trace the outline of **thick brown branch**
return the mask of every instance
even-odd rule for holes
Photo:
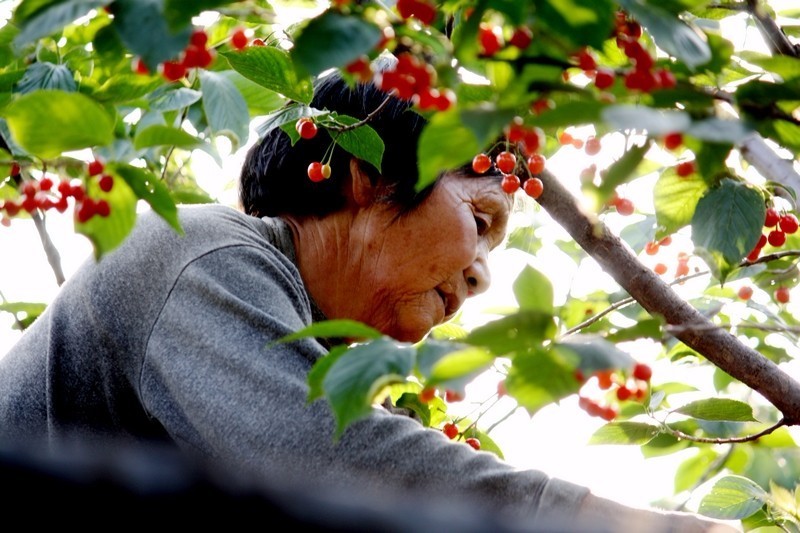
[[[788,38],[774,19],[764,12],[760,5],[758,0],[747,0],[748,11],[754,19],[766,42],[773,54],[786,55],[796,57],[800,57],[800,51]]]
[[[663,280],[638,260],[626,247],[623,242],[600,221],[583,210],[574,196],[550,173],[545,171],[540,176],[544,183],[544,192],[538,201],[541,205],[601,267],[652,315],[663,317],[668,325],[688,327],[675,335],[678,339],[704,356],[713,364],[758,392],[782,412],[788,424],[800,424],[800,385],[773,362],[742,343],[731,333],[715,327],[706,329],[712,322],[675,293]]]

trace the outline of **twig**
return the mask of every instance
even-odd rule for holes
[[[45,226],[44,217],[35,211],[31,215],[39,236],[48,261],[55,276],[58,286],[62,286],[66,279],[61,264],[60,255],[57,249],[52,242]]]
[[[663,426],[667,432],[676,437],[682,439],[700,443],[723,444],[731,444],[736,443],[751,442],[771,433],[784,426],[789,425],[788,421],[783,417],[779,422],[755,434],[739,437],[720,438],[700,437],[693,436],[674,429],[665,424]]]
[[[335,132],[342,133],[353,130],[370,122],[393,98],[390,93],[380,104],[363,119],[352,124],[340,126],[340,125],[326,125],[326,128]]]

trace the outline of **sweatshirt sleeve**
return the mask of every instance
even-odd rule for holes
[[[423,427],[418,421],[377,408],[370,416],[348,427],[339,440],[334,441],[334,419],[324,398],[308,404],[307,374],[314,362],[327,353],[313,338],[282,345],[271,342],[310,323],[310,304],[296,270],[282,255],[261,247],[240,245],[223,248],[200,257],[185,268],[177,280],[150,334],[140,380],[142,404],[180,445],[211,459],[274,479],[300,483],[312,480],[317,485],[356,487],[367,494],[400,492],[440,498],[445,495],[537,522],[575,516],[588,490],[533,470],[520,470],[490,454],[447,439],[441,432]]]

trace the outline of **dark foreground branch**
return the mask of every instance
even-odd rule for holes
[[[701,354],[718,367],[758,392],[781,411],[788,425],[800,424],[800,385],[773,362],[742,343],[728,331],[714,327],[712,322],[674,292],[669,285],[637,259],[617,236],[612,233],[603,223],[583,210],[574,196],[550,172],[546,171],[539,176],[544,183],[544,191],[538,200],[542,206],[602,268],[652,315],[663,317],[670,326],[685,326],[675,335],[678,339]]]

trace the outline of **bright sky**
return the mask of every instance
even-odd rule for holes
[[[603,422],[588,416],[576,406],[576,398],[570,398],[559,405],[544,409],[531,418],[521,410],[493,431],[492,436],[504,450],[509,462],[522,468],[539,468],[552,475],[590,487],[598,494],[635,506],[647,506],[651,501],[672,494],[672,480],[676,466],[691,452],[677,454],[655,459],[644,459],[638,447],[610,446],[587,446],[588,438]],[[529,262],[547,275],[555,285],[557,304],[564,300],[569,290],[578,295],[603,287],[614,287],[613,282],[589,262],[577,268],[555,245],[555,239],[569,239],[566,233],[538,209],[523,216],[535,216],[546,225],[538,232],[548,253],[539,255],[547,261],[535,260],[514,250],[497,250],[490,258],[494,284],[488,293],[472,300],[465,309],[465,319],[479,321],[485,318],[480,312],[489,307],[514,303],[510,285],[522,267]],[[48,302],[59,292],[36,232],[31,220],[15,219],[10,228],[0,227],[0,292],[0,300],[15,301]],[[91,246],[85,238],[73,232],[70,214],[54,214],[47,218],[47,231],[61,254],[63,268],[68,278],[91,253]],[[230,185],[236,176],[244,153],[244,148],[226,159],[223,169],[200,152],[194,164],[200,172],[200,184],[223,203],[234,204],[235,192]],[[548,167],[577,191],[579,171],[593,161],[602,168],[616,153],[610,148],[594,160],[575,150],[566,149],[548,162]],[[9,313],[0,313],[0,358],[19,339],[19,332],[12,329],[13,322]],[[670,368],[655,360],[656,353],[650,346],[636,346],[635,358],[653,364],[657,375],[669,376]],[[494,391],[496,377],[488,375],[467,389],[477,400]],[[733,26],[729,38],[738,44],[759,44],[760,36],[744,28]],[[632,186],[630,192],[639,208],[646,211],[652,210],[649,198]],[[682,249],[690,252],[691,246],[679,237],[666,254],[675,254]],[[612,214],[606,221],[613,227],[632,221]],[[690,291],[694,288],[688,284],[677,290]],[[506,410],[499,408],[496,416],[502,416]],[[589,129],[577,133],[592,134]],[[757,294],[754,298],[768,298]]]

